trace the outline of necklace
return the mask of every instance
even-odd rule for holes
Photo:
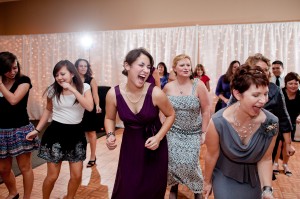
[[[238,135],[241,139],[244,139],[251,135],[253,132],[253,128],[255,127],[255,123],[253,123],[253,119],[252,118],[248,125],[246,125],[242,126],[240,122],[237,120],[236,116],[237,110],[239,106],[238,105],[235,111],[234,110],[233,119],[233,124]]]
[[[177,86],[180,94],[183,95],[183,92],[180,88],[180,86],[177,80],[177,85],[179,86]]]
[[[128,96],[127,89],[127,85],[126,83],[125,90],[125,95],[128,100],[133,104],[134,104],[138,103],[141,99],[143,95],[144,88],[144,84],[143,86],[141,94],[136,101],[135,101],[129,98],[131,97]]]

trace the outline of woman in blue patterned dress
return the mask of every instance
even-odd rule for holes
[[[183,184],[193,191],[197,199],[201,197],[203,186],[203,179],[199,161],[201,144],[204,142],[206,129],[210,118],[210,104],[209,95],[206,87],[202,81],[192,79],[192,73],[191,58],[186,55],[182,54],[175,57],[173,61],[173,70],[176,74],[177,78],[165,86],[164,91],[168,96],[172,104],[176,114],[175,122],[170,129],[167,135],[169,156],[168,175],[168,185],[172,186],[170,193],[170,199],[174,199],[177,198],[178,184]]]

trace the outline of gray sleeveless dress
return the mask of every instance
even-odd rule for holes
[[[267,150],[273,138],[278,132],[278,118],[268,111],[264,109],[262,109],[266,115],[266,119],[254,134],[247,145],[244,145],[240,139],[237,133],[230,123],[223,117],[223,113],[226,108],[225,108],[211,116],[220,138],[220,154],[213,172],[213,176],[212,181],[214,196],[215,199],[261,199],[261,187],[257,169],[257,162],[259,162]]]
[[[187,186],[191,190],[195,193],[201,193],[203,189],[203,178],[200,166],[199,158],[200,152],[200,145],[202,121],[200,114],[200,103],[199,98],[194,95],[197,83],[197,80],[194,80],[193,87],[191,95],[185,96],[168,96],[171,102],[176,113],[175,121],[167,134],[168,146],[169,157],[168,172],[168,185],[183,184]]]

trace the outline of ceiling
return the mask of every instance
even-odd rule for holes
[[[0,3],[7,2],[16,1],[20,1],[18,0],[0,0]]]

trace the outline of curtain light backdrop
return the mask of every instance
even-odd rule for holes
[[[285,68],[285,73],[292,71],[300,73],[300,22],[289,22],[285,23],[248,24],[230,25],[196,26],[129,30],[103,31],[84,33],[66,33],[34,35],[0,36],[0,51],[10,51],[16,54],[21,64],[21,71],[30,77],[32,81],[33,87],[30,92],[28,108],[28,112],[31,119],[39,119],[45,106],[46,98],[42,96],[44,91],[54,80],[52,74],[53,67],[59,60],[68,59],[74,63],[78,58],[85,58],[90,61],[95,78],[99,86],[113,86],[122,83],[126,81],[126,77],[121,74],[123,61],[127,52],[134,48],[143,47],[147,49],[153,56],[156,64],[162,61],[166,63],[169,71],[172,67],[172,59],[177,55],[183,53],[188,54],[193,60],[192,66],[200,63],[205,66],[207,74],[211,79],[211,93],[214,93],[215,87],[218,79],[221,74],[225,73],[229,64],[233,60],[238,60],[242,63],[246,60],[248,56],[260,52],[273,61],[277,59],[283,61]],[[82,37],[88,33],[93,44],[88,48],[83,48],[81,41]]]

